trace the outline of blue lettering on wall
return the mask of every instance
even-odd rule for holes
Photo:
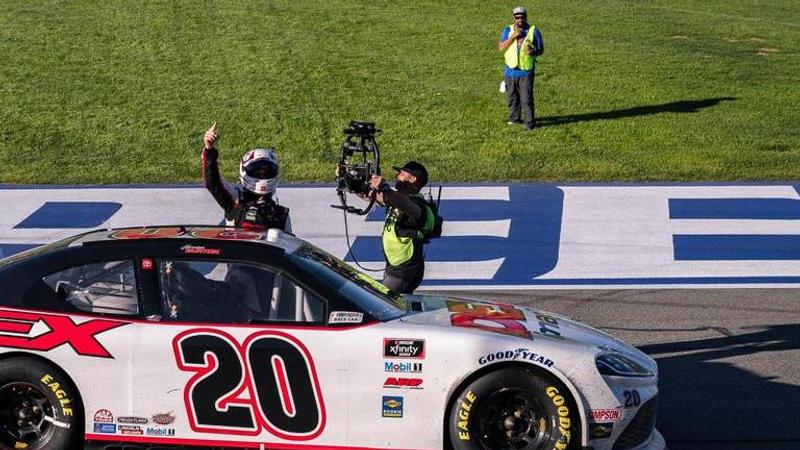
[[[674,260],[800,260],[800,235],[780,235],[742,234],[731,235],[694,234],[690,235],[673,235]],[[671,219],[705,219],[784,220],[800,220],[800,200],[792,199],[760,198],[726,198],[722,199],[669,199],[669,211]],[[800,184],[793,187],[800,195]]]
[[[100,226],[109,219],[121,208],[122,204],[113,202],[46,202],[43,206],[15,226],[14,229],[30,229],[34,228],[43,229],[91,228]]]
[[[454,262],[481,261],[504,258],[503,262],[492,280],[492,284],[519,284],[528,283],[534,278],[553,270],[558,260],[559,243],[564,194],[558,187],[547,185],[511,185],[509,189],[510,201],[486,200],[441,200],[440,213],[446,221],[483,221],[511,219],[508,238],[481,236],[446,236],[432,241],[426,248],[426,261]],[[353,251],[358,261],[383,262],[380,236],[360,236],[353,242]],[[385,217],[384,208],[377,208],[368,215],[367,221],[383,221]],[[443,285],[466,280],[425,280],[425,285]],[[352,261],[348,254],[347,261]]]

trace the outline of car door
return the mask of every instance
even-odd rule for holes
[[[347,406],[344,382],[347,369],[347,329],[330,327],[326,323],[328,310],[326,300],[306,287],[295,282],[287,273],[264,265],[240,261],[200,257],[194,258],[157,258],[152,260],[152,273],[157,280],[156,289],[162,311],[160,317],[154,317],[138,340],[134,363],[135,379],[143,394],[135,394],[135,409],[130,416],[147,422],[143,428],[147,442],[167,438],[174,442],[190,444],[198,440],[215,445],[224,445],[235,442],[314,444],[335,444],[344,442]]]

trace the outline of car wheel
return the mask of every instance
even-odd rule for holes
[[[23,449],[27,450],[68,449],[74,448],[83,432],[81,428],[83,414],[77,390],[63,372],[48,364],[37,359],[28,357],[18,357],[0,361],[0,441],[0,449]]]
[[[530,369],[522,368],[505,368],[490,373],[474,381],[465,388],[456,399],[450,412],[448,428],[453,450],[562,450],[576,447],[580,440],[580,423],[578,411],[573,398],[563,385]]]

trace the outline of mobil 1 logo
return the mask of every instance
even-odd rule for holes
[[[385,372],[398,373],[422,373],[422,362],[397,362],[385,361],[384,364]]]
[[[421,339],[408,339],[384,338],[383,343],[383,354],[384,358],[399,358],[424,359],[425,355],[425,341]]]

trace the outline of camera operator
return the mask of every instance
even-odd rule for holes
[[[231,185],[222,178],[218,165],[219,151],[213,146],[218,138],[216,121],[204,136],[204,147],[202,151],[203,179],[206,189],[210,192],[218,204],[223,208],[226,222],[230,226],[266,230],[272,228],[277,228],[287,232],[291,232],[289,209],[278,204],[274,199],[279,177],[279,167],[275,150],[271,148],[261,148],[248,150],[241,158],[239,167],[241,187]]]
[[[393,167],[397,171],[395,189],[391,189],[381,175],[371,176],[370,187],[376,190],[376,203],[386,207],[386,219],[382,234],[383,250],[386,263],[383,284],[398,293],[411,293],[421,284],[424,274],[424,260],[423,247],[426,236],[427,206],[425,200],[418,192],[428,183],[428,172],[423,165],[415,161],[410,161],[401,167]]]

